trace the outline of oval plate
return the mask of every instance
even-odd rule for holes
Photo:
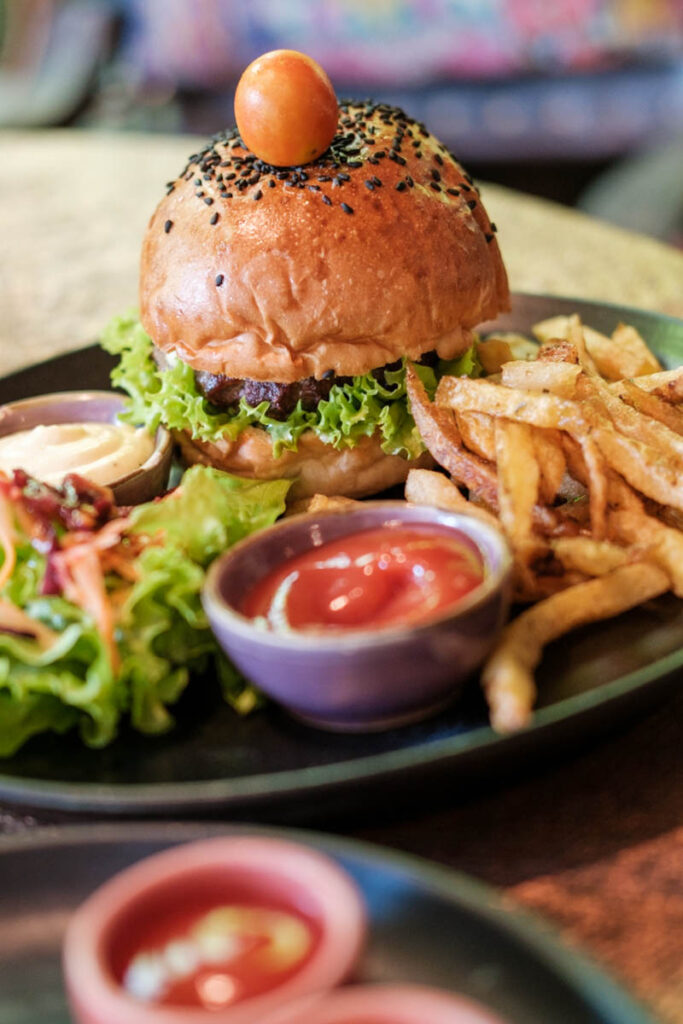
[[[369,909],[370,937],[355,976],[361,982],[414,982],[459,991],[497,1011],[512,1024],[654,1024],[614,983],[583,959],[558,945],[552,932],[526,915],[511,912],[493,891],[473,880],[412,857],[391,853],[369,845],[311,833],[260,829],[259,835],[276,835],[313,846],[338,860],[359,885]],[[0,869],[4,893],[0,917],[0,1020],[19,1024],[64,1024],[69,1019],[61,979],[60,956],[63,934],[70,913],[100,884],[133,862],[174,845],[208,836],[245,833],[245,829],[197,825],[131,823],[44,831],[0,841]]]
[[[402,801],[447,777],[449,798],[471,791],[474,779],[509,777],[510,771],[575,748],[656,700],[672,687],[683,664],[683,603],[668,595],[620,617],[575,632],[549,647],[538,673],[539,701],[531,726],[517,735],[500,737],[489,728],[483,698],[474,682],[461,701],[427,722],[374,735],[337,735],[320,732],[295,722],[274,706],[242,720],[221,702],[214,680],[194,681],[176,708],[177,729],[163,737],[145,737],[124,728],[116,742],[101,752],[86,749],[74,736],[38,736],[0,767],[0,801],[32,808],[133,815],[195,813],[217,808],[244,817],[303,822],[366,806],[373,800],[398,792]],[[578,312],[587,324],[609,332],[622,320],[637,326],[666,365],[683,364],[683,321],[628,308],[541,296],[516,295],[512,312],[495,322],[499,329],[527,331],[532,323],[560,313]],[[0,403],[50,390],[106,387],[112,360],[95,346],[29,368],[0,381]]]

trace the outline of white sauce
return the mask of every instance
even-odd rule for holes
[[[39,425],[30,430],[20,431],[0,438],[0,470],[10,474],[14,469],[21,469],[40,480],[53,485],[60,484],[68,473],[76,473],[97,484],[104,485],[110,484],[139,468],[154,452],[154,440],[145,429],[128,425],[97,422]]]

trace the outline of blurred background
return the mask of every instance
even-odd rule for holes
[[[683,247],[683,0],[247,0],[0,0],[0,129],[73,126],[85,129],[210,134],[233,122],[233,90],[244,67],[262,52],[281,47],[303,50],[320,60],[340,96],[371,97],[398,104],[440,136],[475,176],[578,207],[623,226]]]

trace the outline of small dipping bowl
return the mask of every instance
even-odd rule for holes
[[[259,1024],[272,1012],[291,1001],[330,989],[348,976],[361,952],[366,930],[366,915],[363,900],[352,879],[331,858],[300,844],[276,839],[245,836],[211,839],[179,846],[142,860],[105,883],[77,910],[68,925],[63,950],[63,968],[70,1005],[76,1024]],[[305,917],[315,928],[314,946],[295,973],[263,993],[219,1007],[167,1005],[135,999],[121,984],[126,965],[152,921],[154,929],[175,922],[186,909],[222,906],[226,903],[269,906]],[[230,984],[221,967],[216,965],[217,983]]]
[[[284,1007],[264,1020],[262,1024],[347,1024],[506,1024],[503,1020],[482,1005],[462,995],[420,985],[398,984],[377,984],[346,987]]]
[[[0,437],[46,425],[87,422],[116,423],[118,415],[125,409],[125,398],[117,393],[108,391],[75,391],[48,394],[9,403],[0,407]],[[150,500],[165,490],[168,482],[173,452],[173,446],[170,434],[165,428],[159,427],[156,432],[154,449],[151,455],[141,466],[130,473],[109,483],[118,505],[134,505]]]
[[[335,731],[365,731],[385,729],[417,720],[437,711],[458,695],[467,677],[484,661],[498,635],[509,609],[511,557],[503,534],[476,517],[397,501],[364,502],[350,509],[294,516],[245,539],[214,562],[208,574],[203,593],[204,606],[219,643],[242,673],[273,699],[310,724]],[[246,593],[285,561],[324,544],[364,530],[405,526],[432,526],[457,532],[477,548],[485,569],[484,581],[451,608],[436,612],[433,618],[414,625],[396,628],[274,632],[259,626],[238,611]]]

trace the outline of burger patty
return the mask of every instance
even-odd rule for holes
[[[269,403],[268,415],[274,419],[285,420],[296,408],[299,401],[305,411],[314,411],[322,400],[328,399],[332,386],[350,384],[353,377],[336,375],[333,371],[328,371],[322,378],[308,377],[289,384],[276,382],[234,378],[205,371],[195,371],[195,378],[198,391],[217,408],[228,409],[237,406],[242,398],[251,406],[257,406],[264,401]],[[373,376],[384,385],[386,372],[398,370],[402,364],[399,360],[372,371]],[[438,359],[435,351],[423,355],[419,361],[426,365],[435,365]]]

